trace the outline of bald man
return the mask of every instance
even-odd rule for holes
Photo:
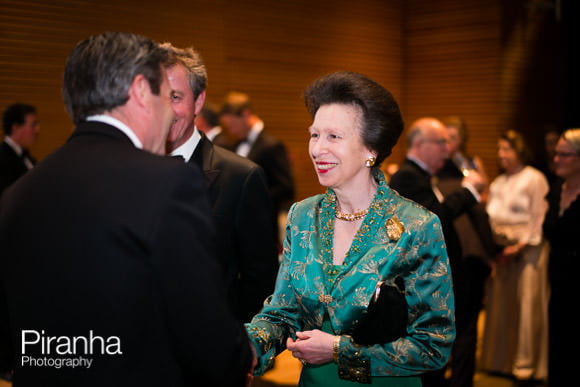
[[[407,138],[408,153],[406,158],[390,181],[390,186],[404,196],[426,207],[440,218],[442,225],[451,266],[455,292],[457,336],[452,355],[452,386],[471,386],[475,363],[475,352],[472,348],[471,340],[463,340],[463,334],[466,330],[466,303],[464,278],[462,276],[462,255],[460,242],[453,221],[472,207],[480,200],[479,193],[484,189],[484,178],[476,172],[471,172],[463,179],[461,187],[444,197],[437,187],[435,175],[444,165],[449,156],[449,136],[443,123],[436,118],[424,117],[413,122],[408,131]],[[423,375],[423,387],[448,385],[444,379],[445,369]]]

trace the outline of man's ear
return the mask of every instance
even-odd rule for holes
[[[129,88],[128,92],[129,98],[135,100],[133,101],[141,107],[148,107],[148,99],[151,94],[151,89],[148,81],[141,73],[135,76]]]
[[[20,129],[23,125],[21,125],[17,123],[13,123],[11,129],[11,136],[13,136],[18,133]]]
[[[194,113],[196,117],[199,114],[203,107],[205,102],[206,96],[206,92],[204,89],[198,96],[195,101],[195,109]]]
[[[242,110],[241,115],[243,118],[247,120],[248,119],[252,116],[252,111],[249,109],[247,108]]]

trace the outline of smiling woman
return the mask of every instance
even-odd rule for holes
[[[321,185],[333,188],[338,191],[364,186],[365,180],[370,180],[368,170],[365,166],[365,159],[376,158],[376,152],[372,151],[363,145],[360,132],[360,125],[362,112],[360,106],[349,104],[328,104],[320,107],[315,116],[314,122],[310,129],[311,136],[309,144],[309,153],[315,167]],[[367,208],[377,187],[372,184],[367,185],[370,191],[363,199],[362,208]],[[350,212],[359,211],[361,208],[344,208]]]
[[[318,79],[305,92],[306,105],[313,119],[310,131],[309,153],[320,183],[328,191],[297,203],[289,211],[283,257],[274,294],[268,298],[261,312],[246,327],[258,354],[257,375],[271,368],[274,357],[286,348],[303,363],[299,386],[337,386],[370,383],[380,386],[421,386],[420,373],[441,368],[447,361],[455,335],[453,297],[448,259],[438,218],[423,208],[401,197],[388,186],[379,166],[389,156],[404,127],[398,106],[389,91],[364,75],[340,71]],[[353,332],[364,316],[375,316],[367,307],[380,283],[402,295],[395,303],[402,306],[404,317],[393,323],[403,327],[390,339],[384,339],[381,332],[370,331],[364,345]],[[379,316],[386,314],[395,306],[386,301],[373,307]]]

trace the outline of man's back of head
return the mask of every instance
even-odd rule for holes
[[[142,74],[149,83],[153,94],[159,94],[163,76],[161,70],[161,66],[167,59],[167,52],[160,48],[150,39],[134,34],[112,32],[92,36],[85,40],[78,43],[69,56],[65,66],[63,85],[63,95],[66,108],[76,125],[91,115],[99,114],[110,111],[117,107],[125,104],[129,98],[128,92],[132,82],[138,74]]]
[[[164,153],[164,141],[173,118],[173,113],[170,99],[171,95],[163,65],[168,61],[168,53],[152,40],[139,35],[115,32],[109,32],[98,35],[94,35],[78,43],[67,59],[63,79],[63,95],[66,108],[76,125],[92,116],[105,114],[117,119],[130,128],[141,141],[144,149],[157,153]]]

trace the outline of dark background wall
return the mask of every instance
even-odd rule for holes
[[[38,107],[41,124],[41,136],[32,151],[41,159],[65,141],[72,129],[71,121],[65,113],[60,92],[62,71],[66,57],[77,42],[92,34],[113,30],[139,33],[160,41],[170,41],[178,46],[195,46],[205,59],[209,76],[208,99],[217,104],[230,88],[247,92],[253,97],[255,110],[264,119],[267,129],[287,143],[296,175],[298,200],[320,191],[307,154],[307,130],[310,120],[303,106],[302,91],[315,78],[331,71],[348,70],[364,73],[390,89],[399,102],[407,123],[420,116],[457,114],[466,118],[472,133],[468,150],[481,156],[492,176],[496,173],[495,150],[497,137],[504,129],[513,128],[525,131],[538,155],[542,152],[543,131],[549,127],[561,128],[578,125],[577,69],[577,43],[569,32],[579,12],[573,0],[561,1],[440,0],[436,2],[413,0],[316,1],[296,0],[209,0],[160,2],[152,0],[59,0],[47,1],[0,0],[0,110],[16,101],[31,103]],[[401,139],[388,162],[399,162],[405,155],[405,144]]]

